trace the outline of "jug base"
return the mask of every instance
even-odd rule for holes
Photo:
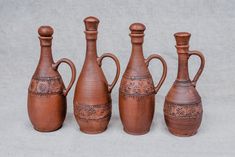
[[[61,127],[62,129],[62,125],[54,129],[45,129],[34,127],[36,126],[33,127],[36,131],[41,132],[51,132],[59,130]]]
[[[148,130],[141,132],[136,132],[130,131],[125,128],[122,129],[128,134],[133,135],[142,135],[147,134],[150,130],[149,128]]]
[[[107,130],[107,127],[101,130],[94,131],[84,130],[80,128],[80,131],[86,134],[98,134],[102,133]]]
[[[170,133],[176,136],[181,137],[187,137],[194,136],[197,132],[197,131],[190,133],[177,133],[169,129],[168,129]]]

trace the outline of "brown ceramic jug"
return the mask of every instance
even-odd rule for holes
[[[132,45],[132,51],[130,59],[125,72],[123,75],[119,91],[119,108],[121,120],[124,127],[124,131],[130,134],[139,135],[147,133],[150,129],[154,113],[155,103],[155,95],[160,88],[166,77],[167,71],[167,67],[166,63],[162,57],[156,54],[151,55],[146,59],[144,58],[143,53],[142,44],[143,46],[145,26],[140,23],[135,23],[130,26],[131,33],[130,34]],[[163,65],[163,73],[161,78],[158,84],[154,86],[153,80],[148,68],[149,62],[153,59],[159,59]]]
[[[79,77],[77,83],[74,96],[74,114],[77,121],[80,127],[80,130],[85,133],[92,134],[100,133],[106,130],[108,124],[111,117],[112,106],[111,97],[111,92],[117,81],[119,77],[120,71],[120,67],[118,59],[113,55],[109,53],[106,53],[99,57],[97,56],[96,43],[98,31],[97,31],[99,20],[95,17],[88,17],[84,19],[86,29],[85,32],[87,45],[85,61]],[[101,68],[102,60],[107,57],[108,57],[114,60],[117,68],[116,75],[111,85],[109,85],[107,81]]]
[[[198,79],[202,72],[204,68],[205,61],[204,57],[201,52],[197,51],[189,51],[189,41],[191,34],[186,32],[179,32],[174,35],[176,40],[176,47],[178,55],[178,73],[177,78],[174,83],[167,95],[165,100],[164,109],[164,114],[166,123],[170,132],[175,135],[180,136],[190,136],[195,135],[201,123],[203,110],[202,109],[201,97],[199,95],[195,87]],[[192,82],[189,77],[188,66],[188,58],[193,55],[199,56],[201,60],[201,64],[198,71],[195,76]]]
[[[40,43],[41,47],[41,53],[39,61],[36,70],[33,75],[28,90],[28,111],[29,117],[35,129],[42,132],[48,132],[53,131],[59,129],[62,125],[66,115],[66,107],[67,109],[66,100],[66,96],[71,88],[75,80],[76,70],[74,64],[69,60],[64,58],[54,63],[51,50],[53,30],[53,28],[49,26],[41,26],[38,30]],[[70,82],[67,88],[65,88],[64,84],[60,75],[56,68],[62,63],[67,63],[70,67],[72,71],[72,77]]]

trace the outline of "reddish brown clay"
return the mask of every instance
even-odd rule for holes
[[[120,67],[118,59],[113,55],[109,53],[106,53],[99,57],[97,55],[96,44],[97,36],[98,32],[97,31],[99,20],[95,17],[88,17],[84,19],[86,29],[85,32],[87,44],[87,47],[85,61],[78,80],[75,91],[74,98],[74,114],[82,132],[92,134],[100,133],[106,130],[108,124],[111,116],[111,108],[112,110],[111,101],[111,92],[119,77],[120,71]],[[111,85],[109,85],[105,77],[101,67],[102,60],[107,57],[108,57],[114,60],[117,68],[116,75]]]
[[[47,132],[54,131],[60,128],[62,125],[66,115],[66,96],[75,80],[76,70],[73,63],[69,60],[64,58],[54,63],[51,50],[53,30],[53,28],[49,26],[41,26],[38,31],[41,48],[41,52],[40,59],[35,72],[34,73],[30,84],[28,90],[28,111],[29,117],[35,129],[42,132]],[[70,82],[66,90],[61,77],[57,69],[62,62],[67,63],[70,67],[72,71],[72,77]]]
[[[125,132],[135,135],[139,135],[147,133],[150,129],[154,113],[155,103],[155,95],[160,88],[166,77],[167,71],[167,67],[166,63],[162,57],[156,54],[151,55],[146,59],[144,59],[142,47],[144,39],[144,34],[145,26],[140,23],[135,23],[130,26],[131,33],[130,34],[132,45],[132,51],[130,59],[128,65],[124,74],[122,78],[120,87],[119,92],[119,108],[121,120],[123,124]],[[148,69],[149,62],[153,59],[159,59],[163,65],[163,73],[161,78],[159,82],[155,88],[152,77]]]
[[[186,32],[179,32],[174,35],[176,40],[176,47],[178,55],[178,73],[177,78],[167,95],[165,100],[164,109],[164,114],[166,123],[170,132],[175,135],[180,136],[190,136],[195,135],[201,123],[203,110],[202,109],[201,97],[199,95],[195,87],[196,83],[204,68],[205,61],[204,57],[201,52],[197,51],[189,51],[189,41],[191,34]],[[201,60],[201,65],[192,82],[189,77],[188,68],[188,58],[193,55],[199,56]]]

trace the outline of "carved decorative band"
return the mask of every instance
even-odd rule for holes
[[[176,104],[165,101],[164,112],[165,115],[173,118],[182,119],[192,119],[199,118],[202,114],[202,108],[201,101],[196,103],[188,104]]]
[[[179,81],[181,80],[177,80],[174,82],[174,86],[185,86],[183,87],[188,86],[186,87],[190,86],[193,86],[192,82],[190,81],[192,80]]]
[[[111,110],[112,106],[111,103],[107,103],[107,104],[94,105],[78,104],[76,105],[75,109],[74,113],[75,112],[76,117],[77,117],[82,120],[101,120],[106,118],[110,118],[111,116]]]
[[[124,74],[123,77],[127,79],[136,80],[141,79],[152,78],[150,73],[145,74],[147,75],[137,76],[131,76]]]
[[[145,96],[155,95],[155,92],[145,94],[133,93],[135,94],[126,93],[122,91],[119,90],[120,95],[127,97],[132,97],[133,98],[138,97],[142,97],[140,99]]]
[[[47,95],[62,94],[63,92],[64,86],[63,88],[63,83],[60,76],[56,76],[54,77],[33,77],[31,81],[30,85],[28,89],[29,93],[35,94],[38,95]]]
[[[139,79],[140,78],[135,79],[133,78],[131,79],[123,78],[119,89],[120,93],[125,94],[123,95],[138,96],[142,96],[151,95],[155,93],[155,91],[153,81],[150,74],[150,77]]]

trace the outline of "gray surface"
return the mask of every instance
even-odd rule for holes
[[[0,101],[0,156],[78,156],[82,157],[91,156],[113,157],[152,156],[179,156],[183,157],[198,156],[230,157],[235,156],[235,136],[234,132],[235,116],[235,95],[235,61],[235,1],[213,0],[204,1],[200,0],[192,0],[132,1],[123,0],[111,1],[105,0],[75,1],[48,1],[44,0],[38,1],[24,1],[0,0]],[[39,26],[45,24],[52,25],[55,30],[53,44],[53,53],[55,61],[62,57],[71,58],[75,63],[79,74],[84,59],[85,47],[83,18],[90,15],[97,16],[100,20],[98,46],[99,55],[108,51],[114,52],[120,60],[122,73],[124,72],[130,53],[129,25],[134,22],[142,22],[147,26],[144,48],[146,57],[155,51],[165,58],[168,65],[168,76],[157,96],[155,116],[150,133],[143,136],[131,136],[123,132],[118,110],[117,97],[119,82],[112,92],[113,102],[113,115],[107,131],[98,135],[87,135],[80,132],[72,113],[73,87],[68,96],[68,113],[63,126],[60,130],[50,133],[40,133],[33,130],[28,118],[26,102],[27,98],[27,88],[39,58],[39,44],[37,30]],[[163,116],[163,107],[164,97],[175,79],[177,68],[177,58],[173,33],[178,31],[188,31],[192,33],[190,44],[192,49],[197,49],[203,52],[206,58],[206,67],[198,83],[197,88],[202,97],[204,110],[203,120],[198,134],[189,138],[181,138],[173,136],[167,131]],[[113,78],[114,72],[114,64],[107,59],[103,67],[110,82]],[[161,65],[154,61],[151,65],[151,70],[156,82],[161,72]],[[190,61],[190,72],[192,77],[199,65],[199,59],[193,57]],[[70,76],[68,67],[62,66],[60,70],[66,83],[68,83]]]

